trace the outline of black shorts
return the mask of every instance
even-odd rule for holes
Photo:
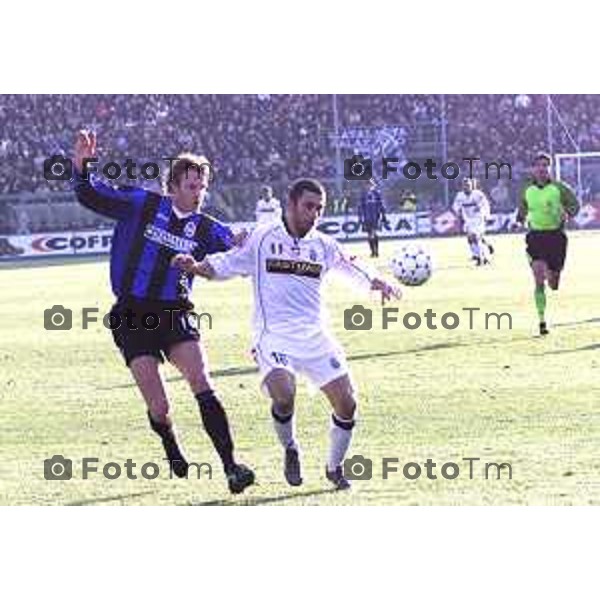
[[[185,341],[198,341],[200,336],[194,314],[188,309],[184,309],[174,305],[141,301],[133,301],[128,299],[124,301],[118,301],[112,308],[110,314],[110,323],[114,341],[128,366],[133,359],[140,356],[155,356],[160,362],[164,362],[164,356],[168,357],[170,348],[177,343]]]
[[[560,230],[553,230],[551,231],[529,231],[526,236],[526,250],[528,255],[531,260],[540,260],[545,262],[547,266],[551,271],[560,272],[563,268],[566,260],[567,244],[567,237],[564,231]]]
[[[364,233],[371,234],[377,234],[378,230],[378,226],[376,223],[368,222],[364,222],[362,225],[362,230]]]

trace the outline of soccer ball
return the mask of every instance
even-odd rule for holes
[[[396,251],[390,265],[394,275],[402,284],[413,286],[421,285],[427,281],[431,276],[432,272],[432,262],[430,254],[425,248],[418,244],[413,243],[403,246]]]

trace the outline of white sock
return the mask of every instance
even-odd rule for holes
[[[354,419],[342,419],[332,414],[332,419],[330,433],[330,450],[328,464],[328,470],[333,471],[342,464],[351,442],[354,423]]]
[[[298,449],[295,437],[295,423],[294,414],[283,417],[280,416],[272,409],[273,425],[281,444],[285,449],[290,448]]]

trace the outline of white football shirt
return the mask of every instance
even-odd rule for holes
[[[259,225],[280,219],[282,215],[282,211],[280,203],[278,199],[273,197],[268,200],[261,198],[257,201],[255,213],[256,215],[256,220]]]
[[[353,258],[346,254],[337,241],[315,229],[302,238],[294,238],[288,232],[282,219],[276,222],[256,227],[243,245],[226,252],[205,257],[216,273],[216,279],[227,279],[238,275],[252,277],[254,294],[254,313],[253,324],[255,343],[264,335],[272,335],[287,341],[290,345],[308,355],[313,352],[327,330],[327,320],[322,298],[322,283],[327,273],[333,270],[347,276],[353,286],[366,290],[370,289],[372,279],[376,274],[365,266],[356,264]]]
[[[490,212],[489,203],[484,193],[479,190],[473,190],[469,195],[462,191],[458,192],[453,205],[453,209],[455,213],[460,214],[465,221],[481,220],[488,219]]]

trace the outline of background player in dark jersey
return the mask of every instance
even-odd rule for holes
[[[579,209],[579,203],[572,190],[563,183],[552,179],[550,174],[551,156],[542,153],[535,157],[532,166],[532,176],[523,189],[517,216],[517,220],[523,224],[526,219],[529,229],[526,238],[527,251],[535,283],[534,297],[539,319],[540,335],[547,335],[548,331],[545,314],[546,305],[545,282],[553,290],[558,290],[561,272],[565,263],[567,248],[567,238],[564,229],[567,218],[576,215]]]
[[[230,229],[199,211],[208,186],[210,166],[205,158],[183,155],[173,162],[168,188],[169,194],[164,196],[134,187],[119,189],[109,186],[91,176],[89,181],[82,177],[85,158],[96,157],[96,135],[85,131],[78,134],[74,157],[75,175],[74,186],[79,202],[91,210],[117,221],[112,242],[110,268],[112,289],[117,299],[110,313],[114,340],[133,376],[147,405],[150,427],[159,435],[173,471],[178,477],[186,477],[189,466],[177,440],[170,415],[170,405],[159,369],[164,355],[175,365],[188,382],[198,403],[204,426],[222,461],[231,493],[239,493],[254,482],[254,474],[248,467],[235,463],[232,439],[226,414],[213,389],[198,330],[193,322],[192,305],[189,298],[193,278],[170,265],[171,258],[185,250],[200,259],[209,254],[226,250],[233,246],[234,237]],[[158,326],[155,319],[144,325],[140,317],[149,313],[158,316]]]
[[[379,248],[378,229],[381,223],[387,224],[387,219],[380,189],[375,181],[371,180],[369,189],[362,197],[359,203],[358,210],[359,223],[368,236],[368,241],[371,252],[371,257],[379,257]]]

